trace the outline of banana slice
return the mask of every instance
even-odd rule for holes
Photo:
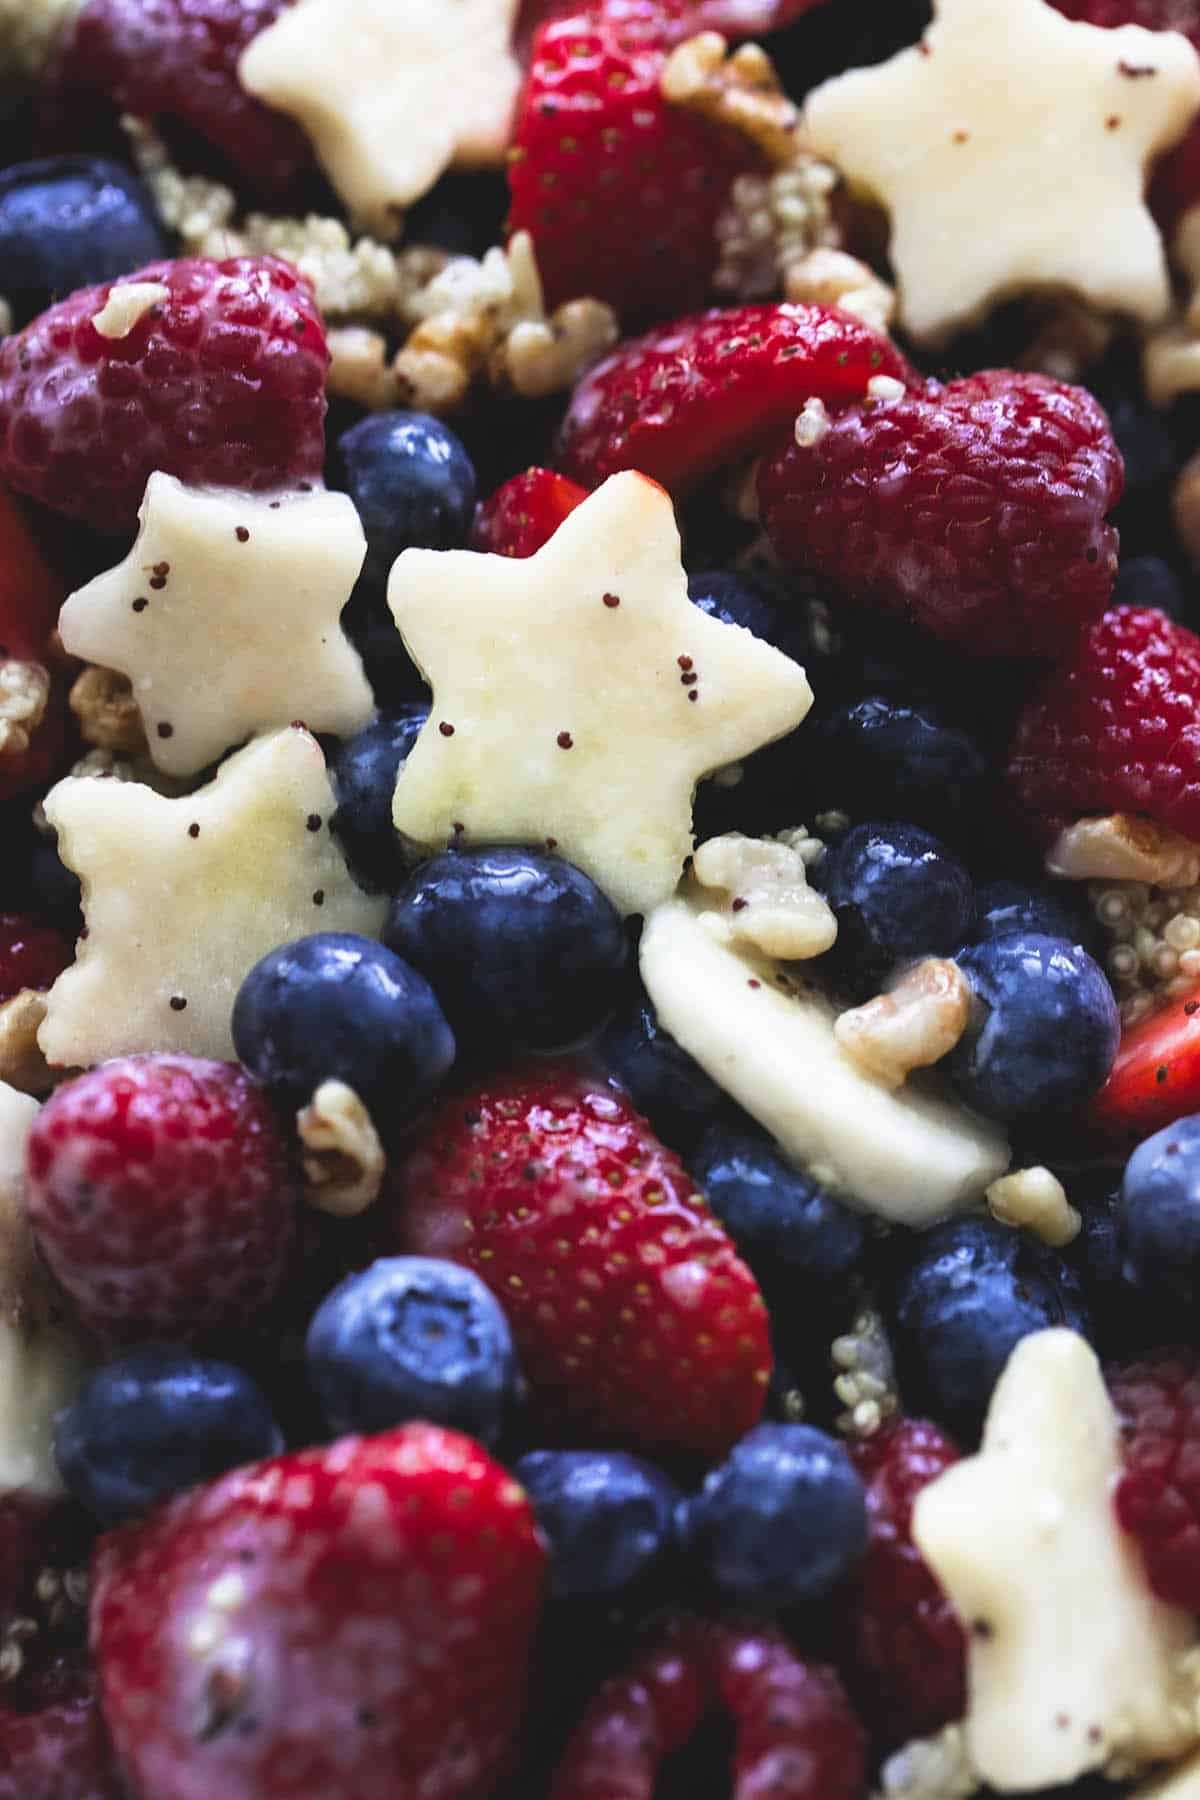
[[[835,1039],[833,1005],[810,982],[733,938],[724,919],[685,895],[663,904],[648,917],[641,941],[641,973],[663,1025],[726,1092],[775,1136],[786,1155],[860,1209],[908,1226],[923,1227],[971,1206],[1009,1165],[1010,1148],[999,1129],[932,1092],[907,1084],[892,1092],[863,1071]]]
[[[25,1142],[39,1103],[0,1082],[0,1495],[20,1488],[52,1497],[63,1490],[53,1453],[53,1426],[56,1413],[72,1398],[91,1359],[85,1342],[62,1317],[62,1304],[41,1267],[23,1212],[22,1189]]]

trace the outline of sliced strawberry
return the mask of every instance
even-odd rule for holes
[[[1140,1140],[1182,1116],[1200,1111],[1200,983],[1191,993],[1172,998],[1165,1006],[1125,1031],[1110,1076],[1089,1107],[1089,1119],[1096,1129],[1108,1136]]]
[[[747,141],[667,102],[659,84],[670,42],[678,37],[658,7],[643,0],[603,0],[552,19],[536,33],[510,157],[511,230],[532,233],[549,305],[587,294],[609,301],[628,322],[645,323],[708,300],[720,256],[716,227],[738,176],[764,168],[760,153]]]
[[[615,1084],[568,1061],[535,1063],[490,1079],[446,1101],[396,1175],[380,1222],[386,1249],[453,1258],[474,1269],[503,1302],[543,1425],[574,1437],[717,1458],[759,1420],[771,1364],[765,1307],[755,1281],[672,1152],[665,1148]]]
[[[588,496],[588,490],[563,476],[536,465],[509,479],[478,507],[474,523],[471,544],[472,549],[522,559],[534,555],[551,537],[566,517]]]
[[[761,37],[786,26],[828,0],[598,0],[605,15],[615,19],[640,19],[657,28],[664,42],[672,46],[702,31],[716,31],[732,42]],[[577,8],[573,0],[523,0],[516,33],[518,47],[527,59],[529,42],[537,29],[549,20],[575,12]]]
[[[479,1446],[456,1433],[416,1423],[373,1438],[353,1438],[267,1460],[182,1495],[101,1541],[93,1567],[91,1630],[105,1713],[120,1760],[148,1800],[344,1800],[481,1800],[492,1793],[520,1727],[531,1641],[541,1598],[545,1556],[524,1491]]]
[[[771,444],[811,398],[832,407],[862,399],[873,376],[890,376],[915,389],[918,379],[896,346],[848,315],[823,305],[780,303],[710,311],[686,317],[623,344],[577,386],[560,433],[557,462],[568,475],[592,488],[616,471],[634,468],[656,479],[678,496],[705,476]]]

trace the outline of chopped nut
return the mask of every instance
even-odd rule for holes
[[[69,704],[79,721],[81,734],[85,741],[102,749],[136,755],[146,752],[147,744],[140,714],[128,679],[117,672],[90,665],[77,678],[70,692]]]
[[[619,328],[614,311],[603,302],[589,297],[566,302],[545,321],[525,320],[516,322],[498,349],[493,366],[493,380],[507,379],[517,393],[529,399],[546,396],[572,387],[618,340]]]
[[[366,1210],[379,1196],[386,1165],[384,1153],[370,1115],[354,1090],[341,1081],[326,1081],[318,1088],[311,1102],[297,1116],[308,1202],[317,1209],[339,1217],[352,1217]]]
[[[903,383],[895,377],[884,375],[875,375],[868,380],[866,393],[867,399],[878,404],[893,402],[902,398],[906,390]]]
[[[43,664],[15,659],[0,662],[0,765],[6,760],[19,758],[28,750],[31,738],[44,716],[50,693],[50,677]]]
[[[747,42],[730,55],[726,40],[717,32],[705,31],[678,45],[668,58],[661,75],[661,92],[668,102],[742,134],[760,149],[767,161],[777,167],[788,167],[796,160],[800,113],[785,93],[768,55],[759,45]]]
[[[829,431],[831,422],[826,405],[819,397],[811,396],[806,400],[795,421],[794,434],[796,445],[803,449],[814,448]]]
[[[92,319],[92,325],[98,334],[111,341],[124,340],[148,312],[170,299],[170,290],[161,283],[151,282],[129,282],[113,286],[103,307]]]
[[[24,82],[36,81],[49,63],[68,24],[84,4],[84,0],[0,0],[0,70],[9,79],[15,77]]]
[[[693,853],[692,876],[702,888],[724,893],[724,906],[718,917],[729,938],[748,942],[767,955],[786,960],[803,960],[829,950],[836,937],[836,921],[824,898],[808,886],[805,858],[787,843],[730,833],[707,841]]]
[[[1177,478],[1172,499],[1172,508],[1176,526],[1193,566],[1200,568],[1200,452],[1196,452],[1185,462]],[[1200,343],[1197,347],[1200,357]]]
[[[331,359],[327,382],[330,393],[353,401],[369,410],[385,410],[395,405],[398,395],[398,381],[388,362],[388,347],[382,334],[364,326],[355,325],[332,328],[327,334]]]
[[[987,1205],[994,1218],[1005,1225],[1027,1229],[1051,1247],[1062,1248],[1077,1237],[1083,1223],[1079,1214],[1070,1204],[1061,1182],[1049,1169],[1039,1165],[1014,1171],[993,1182],[986,1191]]]
[[[37,1033],[46,1013],[45,993],[26,988],[0,1004],[0,1081],[24,1093],[40,1096],[50,1091],[57,1077],[50,1070],[37,1042]]]
[[[799,258],[788,263],[783,272],[783,292],[788,301],[835,305],[859,318],[866,325],[882,334],[887,332],[894,318],[897,303],[895,289],[858,258],[829,245],[819,245]]]
[[[1119,813],[1111,815],[1083,818],[1063,830],[1047,854],[1044,864],[1051,875],[1076,880],[1132,881],[1175,888],[1191,887],[1200,882],[1200,845],[1151,820],[1133,814]]]
[[[0,296],[0,338],[9,335],[13,329],[13,316],[11,306],[7,300]]]
[[[967,1025],[972,991],[959,965],[947,959],[928,958],[911,967],[892,990],[838,1016],[835,1026],[836,1039],[854,1060],[889,1089],[899,1088],[912,1070],[934,1065],[956,1045]]]
[[[910,1742],[887,1759],[880,1772],[881,1786],[874,1800],[964,1800],[981,1791],[982,1783],[969,1765],[963,1728],[957,1723],[946,1726],[934,1737]]]
[[[1184,274],[1192,295],[1183,312],[1146,336],[1143,353],[1143,378],[1148,398],[1154,406],[1167,407],[1182,393],[1200,389],[1200,207],[1192,207],[1180,218],[1171,247],[1173,261]]]
[[[717,220],[715,232],[720,248],[720,261],[712,281],[717,292],[742,300],[765,299],[787,287],[787,271],[817,246],[838,244],[841,235],[832,215],[830,197],[838,182],[835,169],[800,151],[795,162],[769,176],[746,174],[735,179],[728,204]]]

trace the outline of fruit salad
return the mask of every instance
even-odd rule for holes
[[[1200,0],[0,0],[0,1800],[1200,1800]]]

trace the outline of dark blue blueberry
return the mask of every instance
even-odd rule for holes
[[[171,255],[149,191],[130,170],[110,161],[80,156],[64,156],[15,165],[0,173],[0,276],[18,327],[53,303],[79,288],[111,280]]]
[[[960,953],[958,958],[975,996],[967,1029],[943,1065],[963,1098],[983,1115],[1013,1124],[1064,1111],[1093,1095],[1111,1069],[1120,1037],[1120,1021],[1114,994],[1101,968],[1085,950],[1065,939],[1034,932],[1019,932],[987,940]]]
[[[806,1424],[764,1424],[751,1431],[707,1478],[701,1491],[683,1504],[679,1515],[684,1543],[722,1595],[740,1605],[773,1612],[822,1598],[855,1566],[867,1544],[867,1513],[863,1486],[841,1442]]]
[[[1159,1293],[1185,1299],[1194,1307],[1200,1288],[1200,1114],[1183,1117],[1149,1137],[1130,1156],[1121,1184],[1117,1208],[1118,1237],[1127,1276],[1152,1294]]]
[[[627,1089],[639,1111],[644,1114],[660,1137],[673,1145],[690,1146],[727,1103],[723,1092],[659,1022],[652,1002],[643,993],[634,1005],[617,1016],[606,1029],[596,1049],[602,1061]]]
[[[45,917],[70,936],[76,936],[83,926],[81,884],[78,877],[62,862],[55,837],[45,837],[33,847],[30,874],[35,913]]]
[[[332,1433],[380,1431],[416,1417],[455,1428],[491,1446],[497,1439],[517,1379],[516,1359],[507,1320],[495,1297],[474,1273],[455,1264],[421,1256],[378,1259],[366,1271],[351,1275],[328,1295],[314,1316],[307,1335],[306,1352],[312,1383]]]
[[[888,1307],[888,1321],[900,1385],[909,1413],[930,1416],[966,1443],[977,1439],[991,1394],[1012,1349],[1025,1335],[1058,1325],[1089,1333],[1089,1320],[1078,1277],[1065,1260],[1027,1234],[984,1218],[964,1218],[944,1224],[919,1237],[899,1240],[895,1248],[902,1261]]]
[[[986,760],[966,732],[942,722],[933,710],[876,694],[838,707],[814,724],[810,749],[819,770],[819,789],[823,808],[843,809],[853,817],[868,815],[902,819],[932,830],[954,832],[970,822],[988,776]]]
[[[812,659],[812,647],[809,641],[809,623],[802,602],[798,600],[785,611],[764,585],[737,570],[709,570],[691,574],[688,581],[689,598],[699,610],[723,623],[747,629],[755,636],[777,647],[807,667]]]
[[[771,1291],[796,1303],[802,1296],[829,1303],[846,1290],[861,1262],[866,1240],[863,1223],[807,1175],[785,1161],[768,1138],[745,1131],[729,1131],[718,1126],[709,1132],[688,1162],[689,1171],[746,1261]]]
[[[838,940],[828,957],[829,968],[856,993],[870,993],[894,966],[916,956],[952,954],[969,936],[974,907],[973,885],[965,868],[940,840],[920,828],[906,824],[868,823],[855,826],[827,850],[813,871],[814,884],[823,892],[838,921]]]
[[[518,1050],[542,1050],[570,1045],[598,1027],[620,1000],[622,980],[629,961],[628,940],[619,914],[586,874],[554,855],[518,848],[499,848],[467,852],[443,852],[420,866],[394,900],[383,937],[388,945],[431,981],[462,1046],[510,1057]]]
[[[397,777],[430,713],[426,705],[413,704],[381,717],[344,744],[332,768],[338,805],[331,824],[356,879],[369,890],[394,893],[412,865],[393,826],[392,807]]]
[[[1063,1254],[1079,1276],[1093,1326],[1095,1347],[1103,1357],[1124,1360],[1144,1354],[1165,1343],[1186,1342],[1193,1338],[1192,1295],[1167,1292],[1158,1281],[1143,1281],[1121,1244],[1119,1181],[1115,1181],[1111,1192],[1098,1196],[1081,1195],[1074,1183],[1068,1189],[1069,1197],[1083,1215],[1080,1232]]]
[[[1172,567],[1158,556],[1148,554],[1121,559],[1110,605],[1156,608],[1178,623],[1184,621],[1187,611],[1182,583]]]
[[[550,1592],[557,1599],[615,1598],[629,1590],[658,1563],[673,1544],[675,1510],[682,1496],[673,1482],[651,1463],[620,1451],[565,1450],[529,1452],[514,1465],[513,1476],[525,1488],[550,1547]]]
[[[389,1137],[423,1105],[455,1060],[455,1038],[426,979],[380,943],[350,934],[328,933],[307,937],[272,951],[253,967],[239,989],[233,1011],[233,1036],[238,1056],[251,1074],[289,1111],[306,1104],[322,1081],[339,1080],[351,1086],[368,1109],[381,1136]]]
[[[55,1424],[55,1452],[67,1490],[106,1526],[147,1510],[163,1497],[280,1450],[283,1441],[264,1397],[250,1377],[235,1367],[168,1346],[148,1346],[125,1355],[89,1375]]]
[[[1011,934],[1032,932],[1084,943],[1094,934],[1094,924],[1074,885],[1061,883],[1056,886],[1032,886],[1004,878],[998,878],[982,884],[977,888],[975,937],[980,942]]]

